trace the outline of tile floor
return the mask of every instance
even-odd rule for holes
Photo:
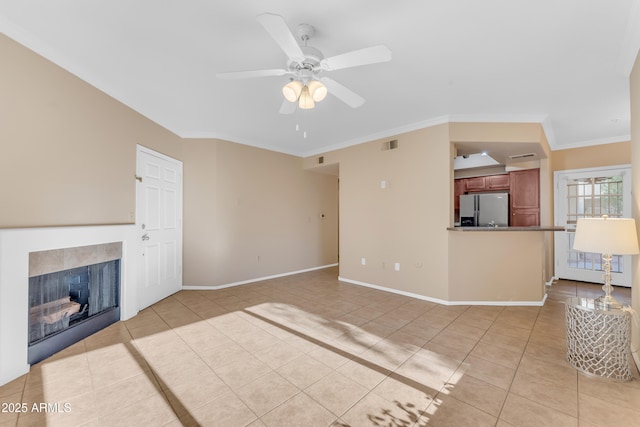
[[[216,291],[182,291],[150,307],[131,320],[118,323],[32,367],[30,373],[0,388],[0,403],[25,403],[26,413],[0,413],[0,426],[16,425],[113,426],[280,426],[293,427],[332,426],[502,426],[640,426],[640,383],[637,372],[632,382],[620,383],[591,378],[578,373],[565,362],[564,321],[564,297],[598,295],[601,287],[564,281],[552,286],[545,307],[444,306],[336,281],[337,269],[329,269]],[[32,411],[34,403],[59,403],[59,412]],[[629,290],[617,288],[616,296],[629,300]]]

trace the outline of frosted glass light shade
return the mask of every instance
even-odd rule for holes
[[[291,102],[296,102],[301,95],[303,88],[301,81],[293,80],[285,85],[282,89],[283,94],[286,99]]]
[[[299,108],[304,109],[313,109],[315,105],[315,103],[311,95],[307,86],[303,86],[302,92],[299,99]]]
[[[309,91],[312,97],[315,102],[320,102],[326,97],[327,93],[327,88],[319,81],[315,80],[311,80],[308,84]]]
[[[601,218],[584,218],[578,219],[576,229],[573,248],[575,250],[613,255],[630,255],[640,253],[638,244],[635,220],[631,218],[611,218],[603,217]]]

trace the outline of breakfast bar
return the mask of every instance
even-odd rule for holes
[[[564,231],[564,227],[546,226],[534,227],[450,227],[446,229],[450,231],[448,238],[449,248],[449,301],[460,304],[480,302],[487,305],[542,305],[546,297],[545,285],[551,278],[553,256],[552,251],[552,232]]]

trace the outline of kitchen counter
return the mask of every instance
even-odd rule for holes
[[[543,231],[547,232],[549,231],[553,232],[558,231],[566,231],[565,227],[559,226],[541,226],[519,227],[467,227],[457,226],[455,227],[448,227],[447,230],[451,231],[464,232],[499,231]]]

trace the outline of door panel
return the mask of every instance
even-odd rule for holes
[[[176,160],[138,145],[137,162],[138,179],[136,198],[136,224],[139,228],[141,243],[139,282],[139,309],[144,308],[180,290],[182,285],[182,163]]]
[[[160,217],[160,189],[151,185],[147,185],[145,190],[142,195],[146,200],[145,206],[146,214],[144,219],[145,229],[148,230],[158,230],[160,227],[159,221]],[[148,175],[146,179],[150,179]]]

